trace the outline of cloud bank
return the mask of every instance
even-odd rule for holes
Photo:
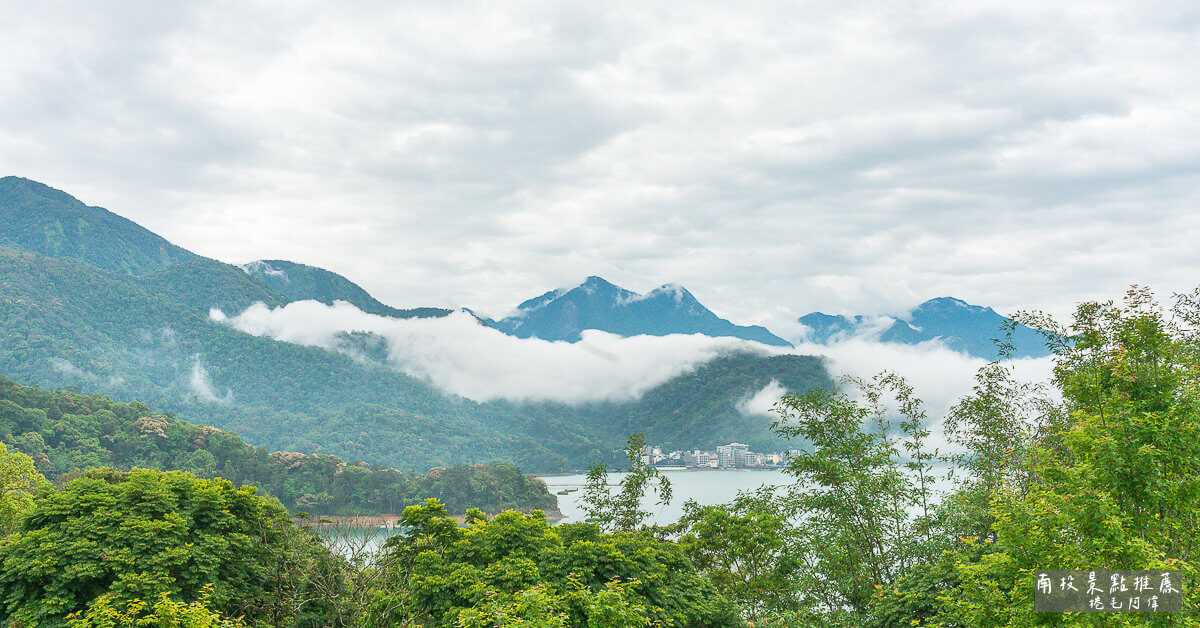
[[[231,318],[214,309],[209,317],[247,333],[293,343],[335,349],[344,347],[338,336],[347,332],[367,332],[385,339],[388,363],[401,371],[430,382],[447,392],[479,401],[499,399],[520,400],[547,400],[574,403],[590,401],[635,399],[643,392],[717,356],[736,351],[773,352],[765,346],[734,338],[711,338],[700,335],[642,336],[626,338],[595,330],[584,331],[580,343],[515,338],[479,324],[471,315],[459,311],[443,318],[397,319],[364,313],[348,303],[338,301],[332,307],[313,301],[300,301],[272,309],[260,303]]]
[[[882,371],[890,371],[902,375],[913,388],[916,396],[923,401],[930,433],[929,447],[939,449],[943,454],[957,449],[945,439],[942,425],[946,414],[957,401],[972,391],[978,369],[986,365],[986,360],[950,350],[938,341],[930,341],[914,345],[875,342],[860,338],[852,338],[829,345],[797,344],[796,351],[802,353],[818,353],[827,355],[830,372],[835,378],[849,376],[868,378]],[[1053,357],[1016,359],[1010,362],[1015,380],[1029,382],[1048,382],[1052,374]]]
[[[716,357],[736,351],[751,351],[766,355],[789,353],[826,356],[830,374],[868,377],[882,370],[892,370],[907,377],[927,406],[930,422],[937,423],[956,399],[970,391],[975,372],[986,361],[949,350],[935,341],[914,346],[883,344],[856,339],[827,346],[803,344],[789,351],[733,338],[712,338],[700,335],[638,336],[627,338],[588,329],[579,343],[515,338],[479,324],[472,316],[460,311],[443,318],[397,319],[364,313],[345,301],[329,306],[313,301],[299,301],[273,309],[259,303],[232,317],[213,309],[210,318],[250,334],[311,346],[348,351],[345,332],[368,332],[384,340],[387,363],[400,371],[429,382],[444,391],[478,401],[501,399],[576,403],[605,400],[637,399],[643,392]],[[773,404],[788,391],[774,381],[737,403],[738,410],[749,415],[768,415]],[[1034,381],[1048,378],[1051,361],[1044,359],[1015,361],[1018,377]]]

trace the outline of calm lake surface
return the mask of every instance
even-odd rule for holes
[[[789,486],[794,483],[794,478],[779,470],[743,469],[724,469],[720,470],[661,470],[662,474],[671,481],[673,495],[671,503],[664,506],[656,505],[653,493],[643,500],[643,507],[652,513],[650,523],[665,525],[676,522],[682,514],[683,504],[691,498],[702,505],[727,503],[735,497],[739,491],[753,491],[764,485],[777,486]],[[568,475],[537,476],[546,482],[549,491],[557,497],[560,511],[567,517],[560,522],[582,522],[587,517],[580,504],[587,475]],[[377,550],[388,537],[401,531],[398,527],[388,530],[374,528],[363,532],[370,537],[368,544],[370,550]],[[934,483],[936,491],[947,489],[951,486],[944,476],[947,466],[935,465],[938,478]],[[627,474],[618,472],[609,472],[607,482],[615,494],[618,484]],[[348,548],[335,542],[335,552],[351,554]],[[556,495],[562,490],[571,490],[568,495]],[[358,544],[351,540],[351,545]]]
[[[739,491],[752,491],[764,485],[791,485],[795,479],[779,470],[741,469],[720,470],[665,470],[660,473],[670,481],[673,495],[670,504],[663,506],[655,504],[656,498],[652,493],[643,499],[643,508],[652,513],[650,523],[667,524],[676,522],[682,514],[683,505],[689,498],[703,505],[726,503],[732,500]],[[577,475],[539,476],[547,485],[550,492],[558,498],[559,508],[566,517],[562,522],[582,522],[587,517],[580,504],[587,475]],[[607,481],[615,494],[617,485],[627,474],[609,472]],[[568,495],[557,495],[561,490],[572,490]]]

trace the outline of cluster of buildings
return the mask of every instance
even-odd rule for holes
[[[715,451],[698,450],[663,452],[661,448],[647,445],[643,452],[642,460],[646,465],[673,466],[692,468],[735,468],[758,467],[780,467],[786,464],[788,457],[788,452],[766,453],[751,452],[747,444],[732,443],[717,447]]]

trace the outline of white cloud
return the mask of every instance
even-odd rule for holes
[[[64,374],[73,376],[85,380],[94,381],[98,379],[95,374],[80,368],[68,360],[61,358],[50,358],[49,360],[52,367],[56,370]]]
[[[188,382],[189,389],[202,401],[228,404],[233,402],[232,391],[227,389],[224,395],[218,395],[210,379],[209,374],[197,355],[194,361]]]
[[[586,330],[580,343],[515,338],[478,324],[469,314],[458,312],[441,319],[396,319],[368,314],[343,301],[330,306],[311,301],[302,301],[271,309],[260,303],[233,317],[214,309],[209,317],[247,333],[293,343],[330,348],[339,348],[339,333],[356,331],[374,333],[386,341],[388,360],[398,370],[430,382],[444,391],[479,401],[500,399],[575,402],[636,399],[645,391],[722,354],[746,349],[768,355],[788,353],[826,356],[831,375],[869,377],[886,369],[904,375],[925,403],[929,423],[934,426],[935,440],[942,445],[939,423],[953,403],[972,390],[975,373],[987,361],[955,352],[935,341],[915,345],[883,344],[855,337],[829,346],[802,344],[790,351],[737,339],[687,335],[622,337],[594,330]],[[787,391],[775,380],[738,403],[738,410],[747,414],[769,414],[771,408]],[[1051,358],[1015,360],[1016,377],[1026,381],[1047,381],[1051,372]]]
[[[745,398],[737,404],[738,411],[747,416],[773,416],[772,409],[784,395],[790,392],[776,380],[772,379],[767,385],[752,395]]]
[[[274,309],[258,303],[232,318],[215,309],[209,317],[248,333],[293,343],[330,348],[338,346],[338,333],[355,331],[375,333],[386,340],[390,365],[408,374],[426,380],[448,392],[479,401],[498,399],[576,402],[634,399],[646,390],[720,355],[736,351],[775,352],[762,345],[734,338],[711,338],[699,335],[641,336],[626,338],[595,330],[584,330],[581,342],[573,343],[515,338],[481,325],[471,316],[460,311],[443,318],[397,319],[368,314],[341,300],[329,307],[314,301],[299,301]]]
[[[894,372],[904,377],[913,388],[916,396],[922,400],[931,434],[929,445],[945,453],[954,450],[944,437],[942,423],[949,409],[960,399],[972,391],[977,371],[987,364],[986,360],[953,351],[935,340],[913,345],[875,342],[860,338],[853,338],[826,346],[807,344],[797,344],[796,351],[802,353],[821,353],[829,358],[827,365],[834,378],[848,376],[867,378],[884,371]],[[1012,361],[1014,379],[1026,382],[1049,382],[1052,375],[1053,357],[1019,359]]]

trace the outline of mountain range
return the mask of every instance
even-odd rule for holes
[[[454,463],[506,460],[533,471],[558,471],[618,458],[625,435],[644,431],[651,442],[670,448],[706,448],[735,439],[761,451],[783,447],[770,428],[772,418],[744,413],[743,402],[772,384],[793,392],[833,384],[819,356],[779,355],[767,347],[790,347],[789,342],[760,326],[742,326],[716,316],[683,287],[669,284],[641,295],[594,276],[572,288],[550,291],[522,303],[500,321],[477,317],[479,323],[516,337],[576,343],[588,328],[623,336],[690,334],[747,339],[744,350],[722,355],[652,387],[633,400],[578,403],[493,401],[481,403],[443,392],[428,381],[399,372],[371,334],[349,333],[335,349],[298,345],[243,333],[208,316],[213,307],[235,314],[258,302],[274,309],[297,301],[346,302],[367,313],[400,319],[445,317],[453,310],[429,307],[399,308],[382,303],[348,278],[321,268],[284,260],[261,260],[235,266],[195,254],[118,215],[29,179],[0,178],[0,375],[43,388],[67,388],[151,404],[188,421],[234,431],[255,445],[421,470]],[[815,313],[800,317],[814,342],[827,343],[855,336],[908,344],[937,340],[956,350],[991,358],[1003,318],[992,310],[941,297],[896,317],[833,316]],[[1045,354],[1034,330],[1018,326],[1012,335],[1017,356]]]
[[[717,316],[704,306],[684,287],[673,284],[664,285],[644,295],[628,291],[597,276],[590,276],[580,285],[571,289],[551,291],[521,303],[512,314],[499,321],[485,321],[490,325],[508,334],[522,338],[534,337],[549,340],[580,341],[582,330],[593,329],[628,337],[638,335],[700,334],[712,337],[735,337],[768,345],[792,347],[790,343],[776,336],[762,326],[739,326]]]
[[[876,317],[831,315],[815,312],[801,317],[797,320],[809,330],[807,339],[818,344],[826,344],[850,338],[860,338],[880,342],[912,345],[934,341],[939,342],[953,350],[989,360],[999,358],[999,348],[995,340],[1002,340],[1010,345],[1009,351],[1012,358],[1049,356],[1044,336],[1037,330],[1018,324],[1008,330],[1005,326],[1008,320],[990,308],[972,305],[950,296],[931,299],[902,315]]]
[[[209,318],[211,308],[236,313],[257,302],[275,308],[298,300],[346,301],[369,313],[400,318],[444,316],[450,311],[438,308],[399,309],[383,304],[348,279],[324,269],[270,259],[235,267],[188,251],[132,222],[40,183],[15,177],[0,178],[0,374],[21,383],[47,388],[68,388],[148,403],[188,421],[235,431],[249,442],[274,449],[335,454],[347,459],[417,469],[462,462],[509,460],[530,471],[558,471],[619,458],[625,435],[640,430],[654,443],[675,448],[706,448],[735,439],[763,450],[782,447],[770,429],[771,417],[748,415],[738,409],[741,402],[774,382],[793,392],[832,384],[820,358],[753,350],[724,355],[645,392],[638,400],[576,404],[504,401],[481,403],[447,394],[428,383],[361,354],[297,345],[243,333]],[[490,323],[513,334],[541,337],[554,329],[564,340],[593,324],[617,334],[703,333],[744,337],[779,346],[787,343],[761,328],[741,327],[717,318],[682,288],[665,287],[642,297],[596,278],[583,284],[611,299],[617,324],[586,316],[555,324],[550,314],[574,304],[584,313],[604,310],[603,301],[576,300],[569,290],[534,307],[525,302],[525,325],[515,325],[511,317]]]

